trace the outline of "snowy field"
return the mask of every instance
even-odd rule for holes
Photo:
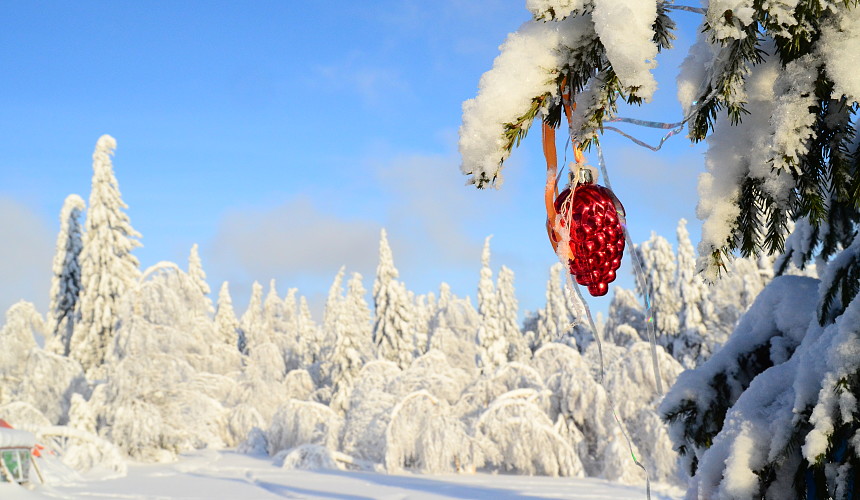
[[[0,497],[4,500],[19,500],[39,498],[87,499],[232,499],[274,499],[285,498],[354,500],[373,499],[414,499],[419,500],[458,499],[504,499],[511,498],[534,499],[646,499],[645,488],[615,484],[604,480],[480,474],[464,475],[427,475],[407,474],[393,475],[333,470],[311,471],[279,469],[268,458],[250,456],[228,451],[201,450],[184,456],[177,463],[154,465],[132,465],[126,477],[103,480],[84,480],[64,485],[36,486],[30,491],[8,484],[0,484]],[[665,500],[682,497],[682,491],[658,485],[652,498]]]

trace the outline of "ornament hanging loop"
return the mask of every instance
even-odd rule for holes
[[[582,163],[574,164],[576,163],[569,163],[570,179],[570,183],[573,188],[577,185],[596,184],[599,175],[597,169],[590,165]]]

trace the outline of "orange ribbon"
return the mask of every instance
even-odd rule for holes
[[[562,238],[554,228],[558,213],[554,205],[558,194],[557,179],[558,165],[555,138],[555,130],[544,120],[542,130],[542,144],[547,166],[547,176],[545,190],[545,207],[547,215],[546,224],[547,233],[553,250],[557,252],[557,247]],[[568,124],[572,124],[572,111],[576,109],[576,104],[571,102],[566,76],[561,83],[562,104]],[[576,164],[584,163],[585,159],[578,144],[574,143],[573,147]]]

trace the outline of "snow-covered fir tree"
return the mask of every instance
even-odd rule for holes
[[[8,309],[5,314],[5,323],[0,330],[0,406],[12,400],[26,374],[26,366],[32,350],[37,347],[36,337],[44,335],[45,322],[31,302],[19,301]]]
[[[441,351],[452,364],[467,371],[471,375],[475,375],[478,371],[476,361],[479,355],[479,347],[476,341],[476,334],[480,326],[480,316],[473,306],[468,298],[459,298],[453,294],[449,285],[443,282],[440,286],[439,295],[435,315],[431,323],[431,333],[428,351],[436,350]]]
[[[680,331],[679,313],[680,305],[677,288],[675,286],[677,266],[674,253],[670,244],[665,238],[652,232],[651,238],[637,247],[635,251],[639,254],[644,276],[644,283],[637,283],[637,291],[644,299],[646,304],[650,304],[656,330],[657,342],[664,346],[671,354]]]
[[[345,272],[345,266],[341,266],[336,275],[328,291],[325,305],[323,313],[323,328],[327,331],[336,331],[335,325],[342,313],[342,305],[344,301],[344,296],[343,279]]]
[[[607,312],[607,319],[604,329],[604,339],[617,345],[624,347],[643,340],[647,340],[647,335],[644,308],[635,295],[633,291],[616,286]]]
[[[265,344],[267,335],[264,329],[263,298],[263,291],[262,286],[259,282],[255,281],[252,285],[252,291],[248,306],[240,321],[241,330],[243,334],[243,342],[240,342],[243,347],[241,351],[246,354],[256,345]]]
[[[207,283],[205,271],[203,270],[202,263],[199,253],[198,245],[194,243],[191,248],[188,261],[188,273],[197,285],[201,292],[206,297],[209,313],[214,312],[209,294],[211,293],[211,289]]]
[[[713,308],[707,300],[708,296],[707,286],[695,271],[695,251],[686,228],[687,220],[681,219],[677,227],[677,266],[676,287],[680,301],[679,322],[679,334],[671,350],[673,356],[687,368],[692,368],[699,364],[711,354],[712,343],[707,337],[707,322],[713,315]]]
[[[700,177],[698,216],[704,221],[697,266],[707,281],[716,281],[738,251],[745,257],[782,252],[790,221],[807,220],[810,227],[787,251],[800,252],[799,261],[819,260],[822,280],[793,276],[779,276],[764,288],[721,349],[695,370],[684,372],[660,408],[672,425],[672,438],[693,475],[687,498],[848,498],[856,493],[860,451],[857,445],[860,356],[856,356],[860,305],[860,169],[856,124],[860,83],[856,76],[856,55],[860,50],[860,9],[857,2],[740,2],[733,0],[711,0],[678,79],[678,93],[692,141],[707,140],[706,173]],[[660,52],[671,47],[676,25],[670,13],[678,6],[657,0],[572,2],[565,0],[527,1],[534,18],[509,37],[491,69],[482,77],[478,97],[464,103],[460,135],[461,169],[478,188],[501,184],[503,163],[537,118],[554,129],[562,124],[566,93],[576,105],[568,124],[573,144],[588,145],[606,130],[602,125],[615,117],[619,97],[632,105],[649,101],[658,85],[651,71]],[[675,301],[666,301],[660,331],[671,335]],[[652,289],[653,305],[660,319],[659,289]]]
[[[415,354],[418,356],[425,354],[429,349],[430,338],[432,333],[433,320],[436,314],[437,308],[437,302],[435,294],[432,292],[425,294],[421,294],[414,298],[414,315],[411,323],[415,347]]]
[[[490,264],[490,237],[486,237],[481,258],[482,264],[477,294],[478,302],[478,311],[481,317],[481,324],[477,336],[477,341],[480,346],[480,356],[479,361],[482,371],[493,371],[507,361],[509,347],[507,341],[502,332],[499,298],[493,280]]]
[[[290,328],[290,323],[291,315],[287,312],[285,303],[278,293],[276,285],[276,281],[272,279],[269,284],[269,289],[263,302],[262,331],[266,332],[265,335],[266,342],[274,342],[277,338],[286,334]]]
[[[357,376],[363,365],[373,357],[371,330],[372,325],[370,311],[365,298],[366,291],[362,283],[362,276],[354,272],[347,286],[346,298],[338,302],[340,307],[334,321],[334,327],[336,338],[331,358],[331,368],[330,373],[333,395],[331,407],[341,413],[347,410],[352,387]]]
[[[53,261],[53,273],[51,285],[51,302],[49,308],[49,327],[50,337],[46,343],[46,348],[50,351],[63,356],[69,356],[70,343],[76,321],[75,311],[81,287],[81,271],[79,258],[82,250],[82,232],[80,217],[85,208],[85,204],[82,198],[75,194],[71,194],[65,200],[60,215],[60,230],[57,237],[56,249]]]
[[[342,322],[345,306],[343,279],[345,272],[345,266],[341,266],[334,278],[328,292],[323,312],[323,319],[320,331],[320,342],[323,347],[320,351],[320,358],[324,364],[322,371],[323,373],[323,380],[329,385],[333,385],[330,374],[333,350],[337,342],[338,322]]]
[[[507,361],[514,361],[522,360],[530,355],[530,350],[527,342],[519,326],[519,305],[515,294],[514,279],[514,272],[506,266],[502,266],[499,272],[496,285],[497,301],[499,312],[501,334],[508,344]]]
[[[408,367],[414,356],[415,349],[411,323],[413,315],[405,286],[397,280],[399,273],[394,264],[392,253],[388,243],[385,229],[381,231],[379,250],[379,259],[373,289],[374,313],[373,339],[377,349],[377,354],[380,358],[391,360],[403,368]]]
[[[372,329],[372,325],[371,312],[366,299],[366,290],[363,284],[363,278],[360,273],[354,272],[351,277],[347,285],[347,289],[344,314],[348,319],[347,324],[353,332],[355,340],[355,346],[365,359],[373,358]]]
[[[300,335],[301,351],[304,357],[304,362],[305,366],[313,365],[321,360],[324,347],[321,342],[323,337],[322,330],[313,319],[306,296],[300,296],[298,310],[296,317],[296,330]]]
[[[531,347],[532,351],[537,351],[540,347],[550,342],[577,342],[571,334],[574,324],[569,301],[565,293],[563,273],[563,267],[561,263],[554,263],[550,269],[550,276],[546,288],[546,304],[544,308],[538,311],[534,322],[534,337]]]
[[[284,321],[286,330],[286,333],[275,338],[275,342],[280,348],[286,363],[288,371],[298,369],[305,367],[305,346],[306,342],[300,329],[299,320],[298,316],[299,308],[297,296],[299,290],[295,288],[290,288],[284,297],[283,302]]]
[[[139,262],[130,252],[141,244],[137,240],[141,235],[133,229],[125,211],[127,205],[122,201],[111,159],[116,143],[115,139],[107,134],[98,139],[93,156],[93,178],[86,219],[86,231],[83,237],[83,248],[80,255],[82,288],[78,299],[76,312],[78,320],[70,344],[70,355],[79,361],[87,373],[94,372],[104,361],[105,354],[116,333],[117,312],[124,294],[136,281],[140,275]]]
[[[217,340],[226,345],[239,349],[240,325],[235,313],[232,303],[232,299],[229,290],[229,283],[226,281],[222,283],[219,293],[214,321]]]

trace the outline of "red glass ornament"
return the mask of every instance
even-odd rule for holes
[[[560,219],[557,231],[563,232],[561,236],[554,234],[554,240],[559,243],[561,239],[569,240],[568,268],[579,284],[587,287],[591,296],[604,296],[607,292],[609,283],[615,280],[617,270],[620,266],[625,244],[624,228],[622,224],[625,213],[623,206],[611,190],[605,187],[591,183],[576,184],[573,197],[569,201],[570,187],[559,193],[554,205]]]

